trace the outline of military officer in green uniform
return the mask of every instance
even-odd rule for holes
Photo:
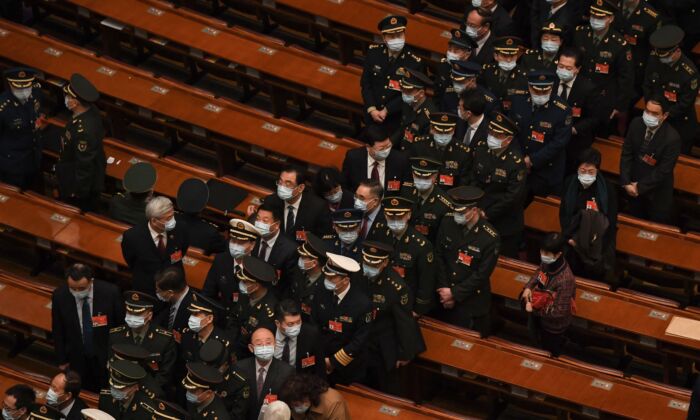
[[[480,211],[477,205],[484,195],[483,191],[478,188],[470,186],[461,186],[447,191],[454,205],[453,217],[447,217],[441,226],[436,246],[437,288],[440,304],[439,317],[445,321],[458,326],[478,331],[484,337],[489,334],[491,300],[490,277],[498,261],[500,240],[494,227],[480,217]]]
[[[531,71],[538,70],[545,70],[556,71],[558,60],[558,55],[564,41],[564,34],[568,31],[555,20],[550,22],[546,22],[540,30],[541,36],[541,42],[540,49],[527,50],[523,55],[521,59],[520,67],[526,74]]]
[[[56,408],[50,405],[46,404],[33,404],[30,408],[26,420],[60,420],[66,417]]]
[[[659,14],[651,5],[648,0],[623,0],[621,4],[620,12],[617,19],[613,23],[614,28],[621,34],[627,43],[632,54],[632,61],[634,66],[635,82],[635,96],[639,95],[644,78],[649,59],[651,48],[649,41],[651,34],[661,26],[661,18]]]
[[[109,216],[114,219],[133,225],[135,225],[145,220],[145,209],[148,201],[152,195],[154,186],[156,181],[156,170],[149,162],[137,162],[128,169],[124,176],[122,185],[126,193],[118,193],[111,198],[109,208]]]
[[[527,73],[518,62],[522,54],[521,47],[524,45],[522,39],[514,36],[505,36],[499,38],[494,41],[494,52],[495,62],[484,65],[483,70],[479,78],[479,84],[488,87],[502,105],[506,110],[508,105],[507,97],[519,93],[523,93],[527,91]]]
[[[425,157],[442,163],[437,174],[437,184],[440,188],[447,189],[461,185],[467,182],[472,163],[472,152],[469,147],[454,138],[458,116],[454,114],[439,112],[431,113],[431,130],[430,135],[417,137],[409,150],[410,157]]]
[[[600,112],[599,117],[602,122],[599,135],[607,136],[610,130],[610,122],[616,118],[623,117],[623,123],[634,94],[634,66],[632,62],[632,53],[622,35],[612,28],[613,17],[618,10],[617,5],[611,0],[593,0],[590,6],[590,16],[589,25],[581,25],[576,28],[574,35],[574,46],[582,51],[584,58],[582,64],[581,74],[591,79],[595,86],[595,93],[600,98],[599,103]]]
[[[220,385],[223,381],[223,375],[215,368],[200,362],[187,363],[187,374],[181,382],[186,391],[187,410],[193,420],[229,420],[232,418],[228,412],[222,399],[216,394],[216,387]]]
[[[177,194],[177,206],[181,213],[175,215],[176,223],[186,231],[190,245],[204,250],[205,254],[219,253],[226,252],[228,248],[227,242],[217,226],[202,219],[200,214],[205,208],[209,201],[210,193],[209,188],[205,182],[197,178],[188,178],[180,184]]]
[[[657,30],[651,35],[650,42],[654,49],[649,59],[646,69],[646,74],[643,85],[644,96],[645,100],[658,96],[664,97],[669,102],[668,113],[668,121],[678,132],[682,140],[682,153],[689,154],[697,138],[698,132],[698,123],[695,103],[698,90],[698,70],[694,63],[680,50],[680,45],[684,37],[684,33],[682,29],[674,25],[666,25]]]
[[[471,175],[470,184],[484,191],[484,196],[479,205],[482,212],[481,218],[487,220],[497,229],[501,239],[501,254],[512,258],[516,258],[524,229],[524,205],[527,190],[526,183],[526,167],[518,144],[512,142],[517,130],[517,124],[501,113],[494,113],[489,121],[489,130],[486,142],[482,141],[477,144],[474,149],[474,165]]]
[[[141,387],[149,396],[160,397],[165,397],[166,393],[163,386],[157,382],[155,375],[157,372],[157,366],[153,367],[153,363],[157,363],[157,359],[154,359],[149,351],[143,347],[135,344],[126,343],[118,343],[110,345],[110,357],[108,364],[116,360],[124,360],[140,365],[146,372],[146,377],[140,381]]]
[[[141,384],[142,380],[146,377],[146,372],[140,365],[124,360],[115,360],[109,364],[110,377],[109,382],[111,388],[101,390],[98,403],[98,408],[110,415],[116,420],[150,420],[151,416],[146,412],[139,409],[141,402],[148,403],[154,398],[153,394],[143,388]]]
[[[93,210],[97,207],[100,193],[104,188],[104,184],[106,161],[103,147],[104,129],[99,111],[93,104],[99,97],[99,93],[93,85],[83,76],[79,74],[73,74],[69,83],[63,87],[65,106],[71,111],[72,117],[65,126],[65,131],[61,138],[61,145],[58,161],[55,166],[58,183],[60,198],[78,206],[85,211]]]
[[[414,228],[428,239],[431,243],[435,240],[439,226],[445,214],[451,211],[450,202],[446,197],[442,189],[437,185],[438,179],[438,172],[442,165],[440,161],[421,156],[411,158],[413,177],[413,183],[405,182],[403,188],[402,195],[409,197],[414,201],[412,213],[411,224]]]
[[[435,283],[434,256],[432,243],[429,241],[410,224],[414,203],[411,199],[401,196],[390,196],[383,199],[384,210],[391,234],[390,241],[393,248],[393,253],[391,261],[393,270],[406,284],[411,291],[410,300],[413,315],[417,317],[428,313],[433,307],[435,296]]]
[[[303,321],[308,323],[311,319],[311,313],[314,299],[322,286],[322,268],[326,262],[326,252],[327,248],[323,240],[311,233],[307,233],[305,242],[298,247],[299,261],[298,259],[299,274],[293,280],[289,289],[289,297],[295,301],[300,303]]]
[[[372,320],[368,343],[369,352],[367,385],[382,392],[397,393],[400,389],[398,369],[406,365],[426,348],[416,320],[412,315],[412,292],[404,280],[391,267],[391,257],[394,253],[393,246],[380,242],[368,240],[363,243],[362,256],[363,274],[368,284],[368,296],[372,302]]]
[[[230,349],[225,344],[218,340],[208,340],[200,349],[199,357],[202,362],[217,369],[222,375],[223,381],[215,387],[215,391],[225,404],[227,410],[234,419],[243,418],[247,407],[247,400],[249,396],[249,388],[245,379],[232,368]]]
[[[404,16],[387,16],[378,23],[378,28],[382,35],[384,43],[380,44],[371,44],[368,49],[361,78],[361,90],[365,112],[365,124],[385,124],[390,133],[398,127],[402,101],[401,97],[400,78],[409,70],[423,71],[424,65],[409,47],[405,46],[405,35],[407,20]]]
[[[451,37],[448,42],[448,46],[446,56],[441,59],[436,72],[433,77],[434,85],[434,102],[438,105],[442,103],[442,98],[447,88],[453,86],[451,61],[467,61],[471,57],[472,51],[477,48],[476,42],[471,39],[463,29],[459,28],[455,28],[450,31]]]
[[[238,304],[234,306],[230,324],[228,328],[236,337],[234,344],[234,351],[238,360],[251,355],[248,346],[252,332],[259,328],[265,328],[275,332],[274,315],[277,298],[267,287],[277,279],[275,269],[271,265],[258,258],[250,256],[244,256],[241,261],[241,267],[236,276],[239,281],[239,286],[241,297]]]
[[[134,291],[126,291],[124,295],[126,309],[125,324],[110,330],[109,344],[111,349],[114,344],[124,343],[138,345],[149,351],[150,355],[148,365],[159,386],[164,387],[172,380],[173,369],[177,358],[177,348],[171,332],[157,326],[152,322],[154,314],[154,306],[157,302],[156,298],[142,292]]]
[[[416,137],[424,135],[428,133],[430,129],[430,113],[438,111],[432,99],[426,95],[426,89],[432,86],[432,81],[424,74],[414,70],[406,72],[400,82],[403,104],[401,110],[400,123],[399,128],[390,135],[392,144],[397,145],[402,151],[406,151],[413,142]]]
[[[183,329],[181,341],[180,354],[181,363],[180,368],[185,363],[199,361],[199,352],[202,345],[212,338],[221,341],[228,346],[231,346],[231,341],[229,333],[219,326],[223,318],[224,308],[217,302],[197,292],[192,294],[192,299],[188,308],[190,315],[187,328]],[[182,369],[179,369],[179,374],[183,373]]]

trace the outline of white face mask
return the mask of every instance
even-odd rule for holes
[[[393,52],[398,52],[402,50],[405,44],[405,39],[403,38],[395,38],[386,41],[386,44],[389,50]]]
[[[86,290],[76,291],[70,290],[70,292],[76,299],[80,300],[84,299],[88,297],[90,292],[90,287],[89,287],[85,289]]]
[[[544,264],[550,264],[555,262],[556,260],[556,258],[552,256],[544,254],[541,253],[541,262]]]
[[[31,88],[27,88],[19,89],[12,88],[12,92],[15,97],[22,103],[25,103],[29,98],[31,96],[32,90]]]
[[[293,189],[283,185],[278,185],[277,188],[277,194],[280,199],[284,201],[287,201],[293,197]]]
[[[659,57],[659,61],[664,64],[672,64],[674,60],[673,59],[673,53],[671,53],[666,56],[662,57]]]
[[[125,317],[125,322],[129,328],[130,328],[134,329],[139,328],[145,325],[145,319],[144,317],[131,314],[126,314]]]
[[[453,137],[453,133],[446,133],[448,134],[440,133],[435,133],[434,135],[433,133],[433,138],[436,144],[440,147],[444,147],[451,142],[451,141]]]
[[[471,0],[471,3],[474,8],[478,8],[481,7],[482,3],[482,0]]]
[[[125,390],[112,387],[110,389],[110,393],[113,398],[119,401],[121,401],[127,398],[128,394]]]
[[[65,107],[69,110],[73,110],[72,109],[69,105],[70,101],[70,98],[67,96],[65,96],[64,99],[64,103]]]
[[[342,199],[343,193],[342,189],[341,189],[336,192],[332,194],[325,195],[325,199],[330,202],[330,203],[335,204],[339,203]]]
[[[659,124],[659,118],[655,116],[648,114],[645,110],[642,115],[642,118],[644,123],[647,127],[652,129],[657,127]]]
[[[570,70],[562,68],[557,68],[556,73],[560,80],[567,82],[571,81],[574,77],[574,72]]]
[[[410,94],[402,93],[402,101],[408,105],[412,105],[415,101],[415,96]]]
[[[358,210],[365,211],[367,211],[367,203],[364,201],[356,197],[354,201],[354,208]]]
[[[301,258],[303,257],[299,257],[298,260],[298,268],[303,271],[307,271],[313,268],[314,267],[307,267],[304,261],[305,260]]]
[[[310,408],[310,404],[306,404],[302,405],[294,405],[293,407],[293,411],[297,414],[302,414],[306,413],[309,409]]]
[[[447,51],[446,54],[446,58],[448,61],[456,61],[461,59],[460,55],[456,53],[449,51]]]
[[[197,395],[190,391],[187,391],[186,394],[186,401],[192,404],[197,404],[199,403],[199,399]]]
[[[240,293],[246,295],[250,294],[251,291],[245,283],[241,280],[238,285]]]
[[[548,40],[544,40],[546,41],[542,41],[542,50],[550,54],[554,54],[559,50],[560,44],[554,41]]]
[[[164,302],[169,302],[169,300],[161,295],[162,294],[156,293],[156,296],[159,301]]]
[[[331,291],[335,291],[336,289],[336,284],[326,278],[324,278],[324,286],[327,290]]]
[[[507,72],[511,71],[516,67],[517,63],[516,61],[498,61],[498,67],[502,70]]]
[[[254,346],[254,354],[256,358],[264,361],[268,361],[272,359],[274,352],[274,345],[262,345],[260,346]]]
[[[489,149],[494,150],[502,148],[503,142],[503,140],[501,140],[490,134],[488,134],[487,137],[487,145]]]
[[[582,186],[587,187],[588,187],[593,184],[596,180],[596,176],[595,175],[585,174],[578,174],[578,179],[582,185]]]
[[[431,179],[419,178],[413,177],[414,185],[419,192],[423,192],[427,191],[433,186],[433,182]]]
[[[590,17],[589,23],[591,27],[594,31],[601,31],[605,29],[607,25],[607,20],[604,18],[600,18]]]
[[[461,94],[466,88],[466,85],[458,84],[460,83],[453,82],[453,89],[457,94]],[[458,110],[459,112],[459,107]]]
[[[475,39],[478,37],[478,29],[467,25],[465,29],[465,31],[470,38]]]
[[[285,336],[293,338],[298,336],[301,330],[301,324],[300,324],[284,328],[283,332]]]
[[[388,148],[380,151],[374,151],[374,155],[373,158],[378,161],[383,161],[389,156],[391,149],[391,147]]]
[[[229,249],[230,255],[234,258],[239,258],[247,254],[245,247],[245,246],[237,243],[229,242]]]
[[[188,320],[188,328],[195,332],[198,332],[203,328],[202,323],[202,319],[199,318],[194,315],[190,315],[190,316]]]
[[[51,406],[55,406],[59,405],[59,400],[61,396],[61,395],[58,394],[52,389],[50,387],[46,393],[46,400],[47,404]]]
[[[549,101],[550,97],[551,94],[539,95],[531,94],[532,102],[536,105],[540,106],[544,105]]]
[[[173,217],[167,221],[164,225],[165,232],[166,231],[171,231],[175,228],[176,224],[176,221],[174,217]]]
[[[359,236],[359,231],[355,230],[351,231],[344,231],[338,232],[338,237],[342,243],[346,245],[350,245],[356,242]]]
[[[370,278],[374,278],[378,276],[380,271],[379,268],[368,265],[364,262],[362,266],[364,276]]]
[[[401,233],[405,230],[407,226],[407,222],[403,220],[399,219],[396,220],[392,219],[388,219],[387,221],[387,225],[392,232],[396,234]]]
[[[265,236],[270,234],[270,224],[260,221],[255,221],[255,226],[257,230],[260,234],[261,236]]]
[[[463,213],[461,213],[455,212],[453,215],[454,220],[456,224],[461,225],[466,225],[467,221],[466,219],[466,215]]]

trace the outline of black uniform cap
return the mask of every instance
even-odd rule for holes
[[[382,201],[382,205],[384,209],[385,214],[391,216],[402,216],[413,209],[414,201],[406,197],[400,196],[387,196]]]
[[[421,176],[429,176],[438,172],[442,166],[442,162],[426,157],[412,157],[410,158],[412,170],[416,175]]]
[[[173,403],[160,399],[155,399],[142,404],[148,405],[151,409],[152,418],[156,420],[188,420],[191,418],[188,412],[181,407]]]
[[[303,244],[298,247],[298,253],[303,256],[316,259],[321,259],[325,263],[327,248],[323,240],[322,240],[311,232],[307,232],[306,236],[306,240]]]
[[[537,71],[532,71],[527,74],[528,84],[536,88],[547,88],[553,85],[558,79],[557,74],[549,70],[535,70]]]
[[[468,208],[476,206],[478,202],[484,195],[484,191],[479,188],[471,186],[460,186],[448,190],[447,193],[454,205],[454,210],[457,212],[461,212]]]
[[[448,43],[468,50],[475,50],[478,46],[476,42],[463,30],[459,28],[450,30],[451,37]]]
[[[16,68],[12,68],[5,71],[4,75],[10,86],[19,89],[32,87],[34,81],[36,77],[35,71],[31,69],[22,67],[18,67]]]
[[[195,291],[192,295],[192,299],[188,308],[189,312],[198,313],[202,312],[210,314],[214,314],[218,311],[223,311],[224,307],[217,302]]]
[[[123,296],[127,310],[131,312],[138,313],[144,312],[145,310],[153,308],[157,302],[156,298],[150,295],[143,292],[131,290],[123,293]]]
[[[27,419],[48,420],[58,420],[64,418],[63,414],[56,408],[52,407],[47,404],[32,404]]]
[[[199,354],[199,359],[206,364],[218,367],[229,359],[229,352],[227,346],[219,340],[215,339],[209,339],[200,347]]]
[[[392,15],[384,18],[378,24],[378,28],[381,33],[390,33],[399,32],[405,30],[407,24],[407,20],[404,16],[396,15]]]
[[[117,343],[112,345],[112,350],[116,359],[117,360],[121,360],[140,363],[150,358],[151,356],[150,352],[143,347],[138,345],[126,343]]]
[[[514,135],[518,130],[517,124],[512,120],[500,112],[494,111],[491,115],[489,121],[489,130],[490,130],[499,134]]]
[[[128,386],[136,384],[146,377],[146,370],[138,364],[124,360],[115,360],[111,362],[109,367],[110,371],[110,375],[109,384],[118,389],[124,388]]]
[[[516,36],[504,36],[498,38],[494,40],[493,46],[495,51],[501,54],[510,55],[514,55],[518,53],[520,48],[523,44],[523,40]]]
[[[332,223],[346,228],[351,228],[357,226],[362,220],[363,214],[364,216],[364,211],[357,209],[339,209],[333,212],[331,216]]]
[[[546,33],[555,35],[562,36],[564,31],[565,31],[565,27],[557,22],[555,21],[545,22],[545,23],[540,30],[541,35]]]
[[[402,78],[400,82],[402,88],[409,89],[422,89],[433,86],[432,80],[427,76],[420,72],[412,70],[408,71],[408,69],[405,74]]]
[[[97,101],[99,98],[99,93],[93,84],[82,75],[76,73],[71,76],[69,83],[65,84],[63,88],[64,92],[83,101],[90,103]]]
[[[200,362],[194,362],[186,365],[188,371],[182,383],[186,389],[190,390],[199,388],[202,389],[210,389],[223,382],[223,376],[218,370],[218,369]]]
[[[394,250],[392,246],[383,242],[370,240],[367,240],[362,243],[362,249],[363,261],[364,261],[370,264],[377,264],[389,258],[392,254]]]
[[[445,112],[435,112],[430,114],[430,121],[432,128],[439,132],[445,132],[452,131],[456,127],[458,116],[454,114]]]
[[[650,45],[656,50],[658,55],[662,56],[666,55],[675,49],[682,41],[685,35],[683,30],[679,27],[675,25],[666,25],[659,28],[652,33],[649,39]]]
[[[258,258],[251,256],[245,256],[242,258],[241,267],[242,267],[237,276],[239,280],[245,280],[260,283],[274,283],[277,279],[276,272],[273,266]]]
[[[468,77],[470,78],[476,77],[481,73],[482,67],[478,63],[467,61],[456,60],[450,62],[452,68],[451,73],[452,79],[459,81],[463,80]]]
[[[590,14],[596,16],[607,16],[614,15],[619,9],[616,3],[610,0],[594,0],[590,6]]]
[[[180,210],[186,213],[198,213],[205,208],[209,199],[209,190],[205,182],[196,178],[188,178],[179,186],[177,196],[177,205]]]
[[[133,193],[145,193],[153,189],[157,176],[156,171],[153,165],[147,162],[137,162],[126,170],[123,182],[124,189],[128,192]]]

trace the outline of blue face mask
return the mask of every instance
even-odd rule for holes
[[[164,225],[164,229],[168,232],[173,230],[174,229],[176,225],[176,221],[174,217],[173,217],[167,221]]]
[[[454,213],[453,216],[455,223],[457,223],[459,225],[464,225],[467,223],[466,216],[464,213]]]
[[[388,219],[387,221],[387,225],[392,232],[396,234],[403,232],[406,228],[407,226],[407,222],[403,220],[394,220]]]
[[[327,290],[331,291],[335,291],[336,287],[336,284],[326,278],[324,278],[324,286]]]
[[[245,246],[237,243],[229,242],[229,249],[230,255],[234,258],[238,258],[243,256],[247,254],[245,247]]]
[[[355,230],[351,231],[344,231],[338,232],[338,236],[342,243],[346,245],[350,245],[356,242],[359,236],[359,231]]]
[[[190,391],[187,391],[186,394],[186,401],[192,404],[197,404],[199,403],[199,399],[197,395]]]
[[[649,114],[645,111],[644,113],[643,111],[642,117],[643,121],[647,127],[652,129],[657,127],[659,124],[659,118],[655,116]]]
[[[112,397],[116,400],[121,401],[127,398],[128,394],[125,390],[112,387],[110,389],[110,393]]]
[[[441,133],[435,133],[434,135],[433,133],[433,138],[436,144],[440,147],[444,147],[451,142],[451,141],[453,137],[453,133],[449,133],[445,134]]]
[[[355,198],[354,203],[354,208],[358,210],[365,211],[367,211],[367,203],[364,201],[358,198]]]
[[[560,44],[554,41],[548,40],[544,40],[546,41],[542,41],[542,50],[550,54],[554,54],[559,50]]]
[[[255,221],[255,227],[258,232],[262,236],[264,236],[269,235],[270,231],[270,224],[260,221]]]
[[[550,98],[550,94],[541,95],[537,95],[531,94],[532,101],[535,105],[542,106],[546,104],[549,100]]]
[[[404,93],[402,93],[402,101],[408,105],[412,105],[414,103],[415,99],[416,98],[412,95]]]
[[[374,278],[378,276],[379,274],[379,268],[368,265],[364,263],[363,264],[363,275],[369,278]]]
[[[556,73],[560,80],[567,82],[573,79],[574,75],[573,71],[567,69],[561,68],[557,68]]]
[[[293,197],[293,189],[283,185],[278,185],[277,188],[277,194],[280,199],[284,201],[287,201]]]
[[[343,193],[342,189],[339,189],[338,191],[332,194],[325,195],[325,199],[331,203],[336,204],[340,202],[342,198]]]
[[[600,18],[590,17],[589,23],[591,27],[594,31],[601,31],[605,29],[607,25],[607,23],[606,19],[602,18]]]

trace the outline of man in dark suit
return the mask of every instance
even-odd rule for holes
[[[275,336],[271,331],[265,328],[258,328],[251,336],[249,349],[255,356],[238,361],[233,367],[233,372],[245,379],[249,391],[246,419],[257,420],[263,407],[276,400],[287,377],[294,374],[295,370],[292,366],[273,357],[275,350]],[[245,389],[241,390],[245,395]]]
[[[477,43],[477,47],[472,53],[470,60],[478,63],[482,65],[493,62],[494,58],[494,54],[493,42],[496,36],[492,31],[493,19],[493,13],[489,10],[482,8],[476,8],[467,14],[465,30],[470,37]]]
[[[355,209],[364,211],[360,225],[359,237],[360,241],[367,239],[385,239],[389,237],[386,220],[382,207],[381,201],[384,194],[381,185],[375,180],[368,179],[361,182],[355,192]]]
[[[313,183],[314,190],[318,196],[324,198],[328,207],[330,213],[342,208],[352,208],[354,201],[354,192],[343,187],[343,177],[339,170],[335,167],[324,167],[319,170]]]
[[[572,121],[571,138],[566,149],[566,175],[576,173],[578,165],[578,158],[582,151],[591,147],[594,139],[594,133],[598,123],[597,112],[597,98],[594,92],[594,86],[591,80],[580,74],[582,55],[576,48],[566,48],[561,51],[558,61],[556,72],[559,80],[555,91],[562,101],[567,103],[571,110]]]
[[[172,331],[175,342],[180,344],[183,331],[188,327],[188,321],[190,314],[188,308],[192,300],[193,290],[189,288],[185,281],[184,272],[177,267],[169,267],[156,274],[155,285],[158,299],[167,304],[158,315],[157,324],[168,331]]]
[[[464,19],[466,20],[471,11],[480,7],[481,8],[489,10],[492,14],[492,28],[494,35],[498,36],[513,35],[515,32],[513,21],[508,11],[502,6],[501,6],[497,0],[479,0],[475,1],[472,1],[467,7]]]
[[[258,209],[255,222],[255,227],[261,235],[251,254],[273,266],[276,270],[277,278],[272,284],[272,290],[279,298],[285,293],[298,270],[297,262],[298,258],[297,249],[297,243],[293,240],[281,234],[280,229],[282,216],[283,212],[281,207],[265,201]]]
[[[319,340],[319,332],[316,326],[308,322],[303,322],[300,304],[289,298],[277,303],[275,324],[277,328],[275,335],[275,350],[274,357],[286,363],[295,368],[297,373],[306,373],[315,374],[325,379],[325,366]]]
[[[534,0],[530,10],[531,16],[531,45],[534,48],[539,45],[539,28],[542,28],[546,22],[555,22],[557,26],[566,28],[570,31],[578,25],[582,18],[586,2],[582,1],[564,0]],[[565,32],[562,38],[568,43],[573,35],[569,32]]]
[[[470,148],[470,154],[473,150],[474,146],[481,141],[485,141],[488,133],[487,103],[483,94],[477,90],[470,90],[462,93],[459,103],[459,112],[460,117],[457,122],[457,126],[455,134],[456,142]],[[471,170],[470,166],[464,169]]]
[[[291,239],[301,243],[305,240],[305,232],[310,231],[318,235],[322,235],[330,230],[330,214],[327,206],[324,201],[315,195],[312,190],[306,191],[304,171],[298,167],[288,166],[283,168],[277,181],[277,192],[265,198],[265,202],[283,208],[283,217],[281,223],[281,230],[283,234]]]
[[[132,289],[144,292],[151,295],[155,295],[154,276],[158,271],[170,266],[176,266],[183,270],[182,261],[189,246],[189,241],[185,229],[177,226],[174,216],[174,210],[172,202],[167,197],[154,197],[146,207],[146,220],[123,233],[122,248],[122,254],[132,274]]]
[[[71,370],[66,370],[68,371],[59,373],[53,377],[46,395],[46,400],[47,404],[59,410],[66,420],[83,420],[81,410],[88,407],[85,403],[79,396],[81,389],[81,379],[78,373]]]
[[[345,187],[352,191],[356,190],[361,181],[369,178],[378,181],[386,191],[399,191],[402,182],[410,178],[410,170],[407,155],[403,152],[393,149],[392,143],[386,130],[380,126],[374,125],[368,127],[362,134],[361,139],[366,143],[366,147],[360,147],[348,150],[344,159],[342,171],[345,179]]]
[[[665,121],[668,117],[668,104],[663,97],[657,96],[648,100],[643,115],[632,120],[623,145],[620,164],[620,182],[630,200],[630,214],[655,222],[668,224],[672,222],[673,202],[674,168],[680,154],[681,140],[677,131]]]
[[[59,366],[63,370],[70,368],[78,373],[82,379],[84,388],[96,392],[106,383],[107,377],[106,367],[108,350],[109,330],[121,324],[124,319],[125,311],[120,292],[115,285],[99,280],[95,280],[92,269],[84,264],[76,263],[66,271],[67,284],[58,287],[52,294],[52,328],[56,358]]]
[[[177,203],[178,209],[183,213],[176,216],[176,222],[185,230],[191,246],[202,249],[207,254],[223,252],[227,250],[227,242],[216,226],[201,219],[200,213],[207,205],[209,198],[209,188],[205,182],[196,178],[189,178],[180,185],[177,195]]]

